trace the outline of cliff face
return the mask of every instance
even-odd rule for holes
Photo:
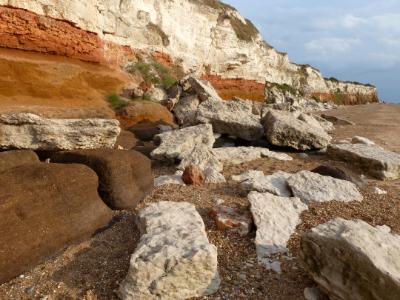
[[[352,83],[338,82],[324,79],[318,70],[309,66],[297,65],[290,62],[287,54],[278,52],[263,41],[258,31],[233,8],[214,0],[71,0],[67,1],[49,0],[0,0],[0,5],[7,6],[0,8],[0,47],[12,48],[59,54],[90,61],[113,63],[123,63],[125,58],[131,54],[131,50],[141,49],[145,51],[163,53],[182,66],[186,72],[194,73],[210,80],[226,98],[235,95],[262,101],[265,81],[290,85],[322,100],[340,100],[344,103],[360,103],[378,101],[375,87]],[[250,90],[243,95],[243,88]],[[43,45],[41,37],[48,43]]]

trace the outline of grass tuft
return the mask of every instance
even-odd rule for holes
[[[128,105],[128,101],[125,100],[121,98],[118,94],[114,93],[111,94],[106,97],[108,98],[106,98],[109,103],[113,109],[120,109]]]

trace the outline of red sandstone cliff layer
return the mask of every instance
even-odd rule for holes
[[[132,50],[128,47],[102,41],[96,33],[86,31],[81,29],[66,21],[58,20],[31,12],[26,10],[9,7],[0,6],[0,47],[5,48],[36,52],[63,56],[90,62],[113,64],[119,64],[124,62],[128,56],[134,55]]]

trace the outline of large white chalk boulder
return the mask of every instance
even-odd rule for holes
[[[300,218],[300,214],[309,208],[298,198],[292,198],[275,196],[269,193],[261,193],[252,191],[248,196],[251,207],[251,211],[257,230],[255,242],[256,246],[257,255],[259,263],[268,267],[272,264],[271,256],[278,253],[287,252],[287,243],[294,231],[297,225],[301,222]]]
[[[390,229],[386,226],[374,227],[361,220],[346,220],[338,218],[314,228],[302,236],[300,256],[306,269],[323,290],[334,300],[345,300],[350,299],[357,300],[374,299],[389,300],[400,299],[400,236],[390,233]]]
[[[202,125],[193,126],[177,130],[170,131],[160,134],[155,137],[160,143],[159,147],[152,151],[151,156],[155,159],[161,160],[176,159],[181,160],[190,154],[196,146],[203,145],[211,149],[215,141],[214,135],[212,130],[212,126],[208,124],[200,124]]]
[[[226,134],[242,138],[243,139],[251,141],[260,139],[264,135],[264,130],[260,120],[260,116],[253,113],[253,105],[251,101],[241,100],[221,101],[209,100],[199,104],[197,112],[197,121],[201,123],[207,123],[212,124],[214,132],[222,134]]]
[[[220,282],[217,266],[217,248],[209,242],[205,230],[205,226],[201,217],[192,204],[184,202],[161,202],[150,204],[138,214],[138,225],[142,234],[139,244],[131,257],[128,275],[122,283],[119,292],[122,299],[130,300],[145,299],[184,299],[209,295],[218,290]]]
[[[358,143],[356,144],[336,144],[328,146],[328,155],[333,158],[342,160],[362,169],[371,175],[377,178],[394,180],[400,178],[400,154],[382,149],[381,147],[374,145]]]
[[[119,121],[110,119],[49,119],[30,113],[16,113],[0,115],[0,149],[21,149],[44,150],[67,150],[86,149],[113,148],[114,145],[120,132]]]
[[[292,191],[294,196],[300,198],[304,203],[317,202],[326,202],[335,200],[341,202],[362,201],[363,197],[355,184],[349,181],[334,178],[330,176],[323,176],[319,174],[308,171],[301,171],[291,176],[287,179],[287,183]]]
[[[290,113],[270,110],[264,119],[265,134],[269,142],[274,145],[279,146],[291,147],[298,150],[303,150],[322,149],[328,146],[331,140],[331,138],[325,130],[320,126],[315,126],[299,119],[294,115]]]

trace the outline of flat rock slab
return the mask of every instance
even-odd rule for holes
[[[216,158],[223,163],[234,165],[259,159],[259,158],[266,157],[278,160],[289,161],[293,158],[284,153],[279,153],[271,151],[267,148],[255,147],[223,147],[221,148],[217,148],[211,149]]]
[[[112,217],[112,212],[102,201],[97,192],[98,184],[96,173],[86,166],[77,164],[60,164],[34,163],[14,167],[0,173],[0,284],[8,281],[35,266],[72,243],[88,238],[98,229],[107,225]]]
[[[151,204],[138,213],[138,224],[142,234],[139,244],[131,257],[128,275],[122,283],[119,291],[122,299],[184,299],[209,295],[217,291],[220,283],[217,267],[217,248],[209,242],[205,230],[205,226],[201,217],[192,204],[184,202],[161,202]]]
[[[131,150],[99,149],[95,150],[64,151],[57,152],[51,156],[51,162],[64,163],[77,163],[86,165],[95,171],[99,179],[99,193],[102,198],[110,208],[118,210],[125,209],[133,209],[152,191],[154,184],[154,179],[151,168],[151,161],[145,156],[137,151]]]
[[[264,135],[264,130],[260,120],[260,116],[253,114],[253,105],[251,101],[241,100],[221,101],[209,100],[199,104],[197,112],[197,121],[200,123],[208,123],[212,124],[214,132],[222,134],[226,134],[239,137],[245,140],[252,141],[260,139]]]
[[[255,176],[246,180],[241,183],[242,188],[247,191],[255,191],[263,193],[268,192],[275,195],[283,197],[291,197],[293,194],[287,183],[287,179],[293,175],[282,171],[279,171],[271,175],[265,176]]]
[[[17,113],[19,114],[0,115],[0,149],[20,149],[43,150],[69,150],[84,149],[113,148],[120,133],[119,121],[110,119],[47,119],[31,113]]]
[[[340,144],[330,145],[328,148],[328,155],[333,158],[345,161],[365,171],[372,176],[384,180],[386,179],[393,180],[400,178],[400,154],[388,151],[373,145],[359,144]]]
[[[272,264],[271,257],[273,255],[279,253],[287,252],[287,243],[294,231],[297,225],[301,222],[300,218],[300,214],[304,211],[308,209],[307,205],[301,202],[300,198],[293,198],[281,197],[266,193],[251,192],[248,196],[249,201],[251,205],[251,211],[257,230],[255,242],[256,246],[257,255],[259,263],[268,267]]]
[[[341,202],[362,201],[363,197],[358,190],[356,185],[354,183],[344,180],[334,178],[330,176],[324,176],[308,171],[301,171],[291,176],[287,179],[287,183],[292,191],[294,196],[300,198],[304,203],[317,202],[327,202],[335,200]]]
[[[274,145],[279,146],[291,147],[298,150],[303,150],[322,149],[328,146],[331,140],[331,138],[325,130],[320,126],[313,126],[308,123],[298,119],[292,114],[285,112],[279,112],[270,110],[264,120],[265,134],[269,142]]]
[[[176,159],[181,160],[192,153],[192,152],[196,146],[203,145],[210,149],[211,149],[215,141],[215,140],[211,124],[203,124],[199,125],[171,131],[160,134],[154,138],[160,142],[160,146],[152,151],[151,155],[154,159],[161,160],[172,160]]]
[[[302,236],[300,256],[306,269],[323,290],[327,293],[330,299],[352,299],[356,300],[373,299],[391,300],[400,299],[400,236],[390,233],[388,226],[374,227],[361,220],[346,220],[338,218],[314,228]]]

